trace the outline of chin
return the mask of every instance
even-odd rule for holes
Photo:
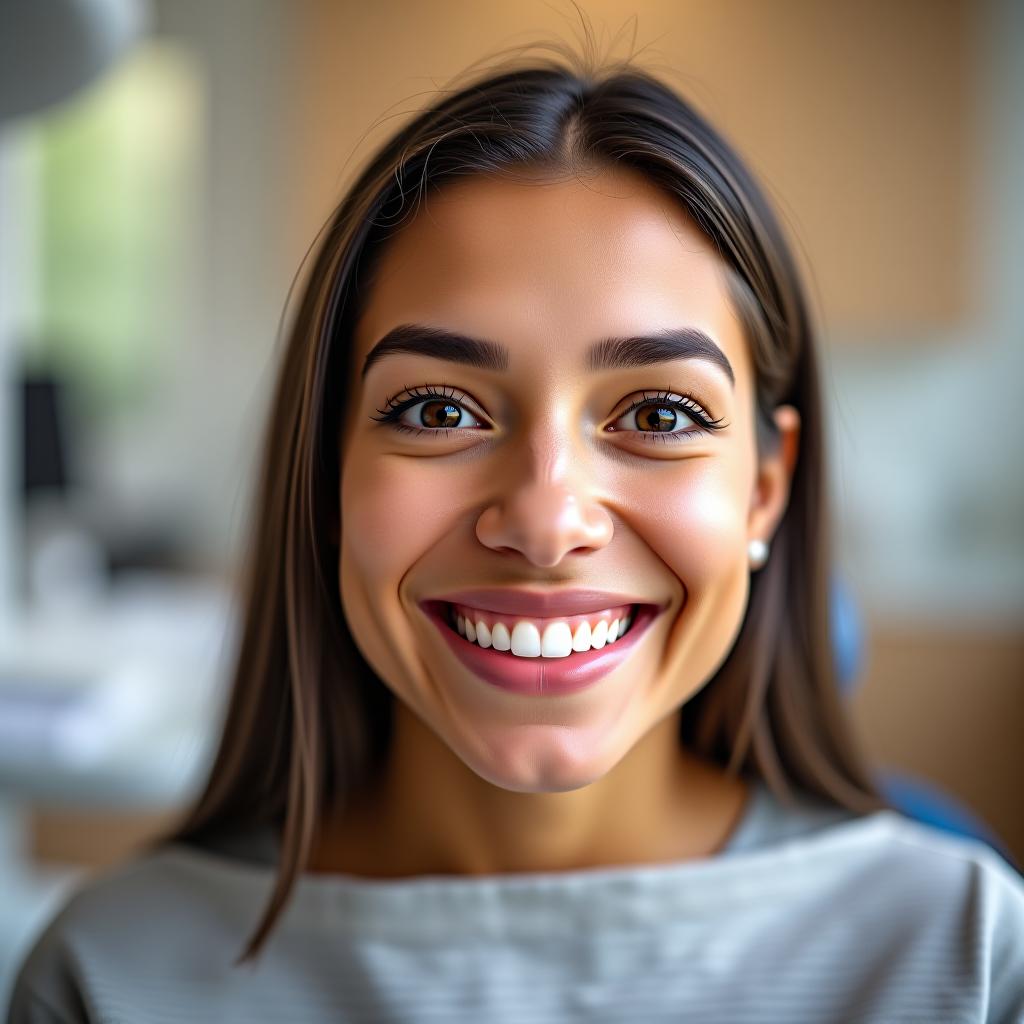
[[[583,780],[568,781],[563,779],[542,779],[522,780],[493,776],[489,777],[480,775],[488,782],[497,787],[510,792],[529,793],[558,793],[569,792],[584,788],[597,780],[600,776],[587,778]]]
[[[583,760],[569,756],[563,745],[548,743],[520,743],[515,750],[479,752],[474,756],[465,755],[461,758],[472,771],[491,785],[511,792],[532,793],[553,793],[574,791],[590,785],[603,777],[611,766],[596,764],[596,757]]]

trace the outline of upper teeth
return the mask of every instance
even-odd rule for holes
[[[534,622],[522,620],[515,621],[511,628],[504,622],[491,617],[490,625],[482,616],[464,615],[456,610],[457,631],[469,640],[485,648],[491,647],[499,651],[510,651],[514,656],[558,658],[566,657],[574,652],[585,652],[593,648],[600,649],[607,643],[612,643],[627,631],[632,621],[631,612],[611,618],[592,616],[593,624],[585,619],[578,623],[574,633],[569,622],[562,620],[546,622],[543,627],[543,634]]]

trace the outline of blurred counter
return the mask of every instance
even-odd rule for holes
[[[160,809],[181,805],[197,790],[212,753],[220,719],[235,630],[230,594],[220,583],[140,573],[119,581],[102,599],[82,605],[20,615],[0,623],[0,794],[10,799],[84,807]]]

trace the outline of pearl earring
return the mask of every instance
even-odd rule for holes
[[[769,545],[764,540],[758,539],[751,539],[748,544],[748,555],[752,569],[760,569],[767,562],[769,551]]]

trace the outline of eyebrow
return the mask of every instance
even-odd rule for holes
[[[584,368],[589,372],[636,368],[679,359],[704,359],[719,367],[735,388],[735,375],[729,360],[708,334],[694,326],[662,330],[652,335],[605,338],[595,343],[587,350]],[[507,372],[510,362],[510,350],[498,342],[469,336],[438,327],[408,323],[391,329],[375,344],[364,361],[361,378],[365,378],[371,367],[384,358],[399,353],[410,353],[445,360],[495,372]]]

